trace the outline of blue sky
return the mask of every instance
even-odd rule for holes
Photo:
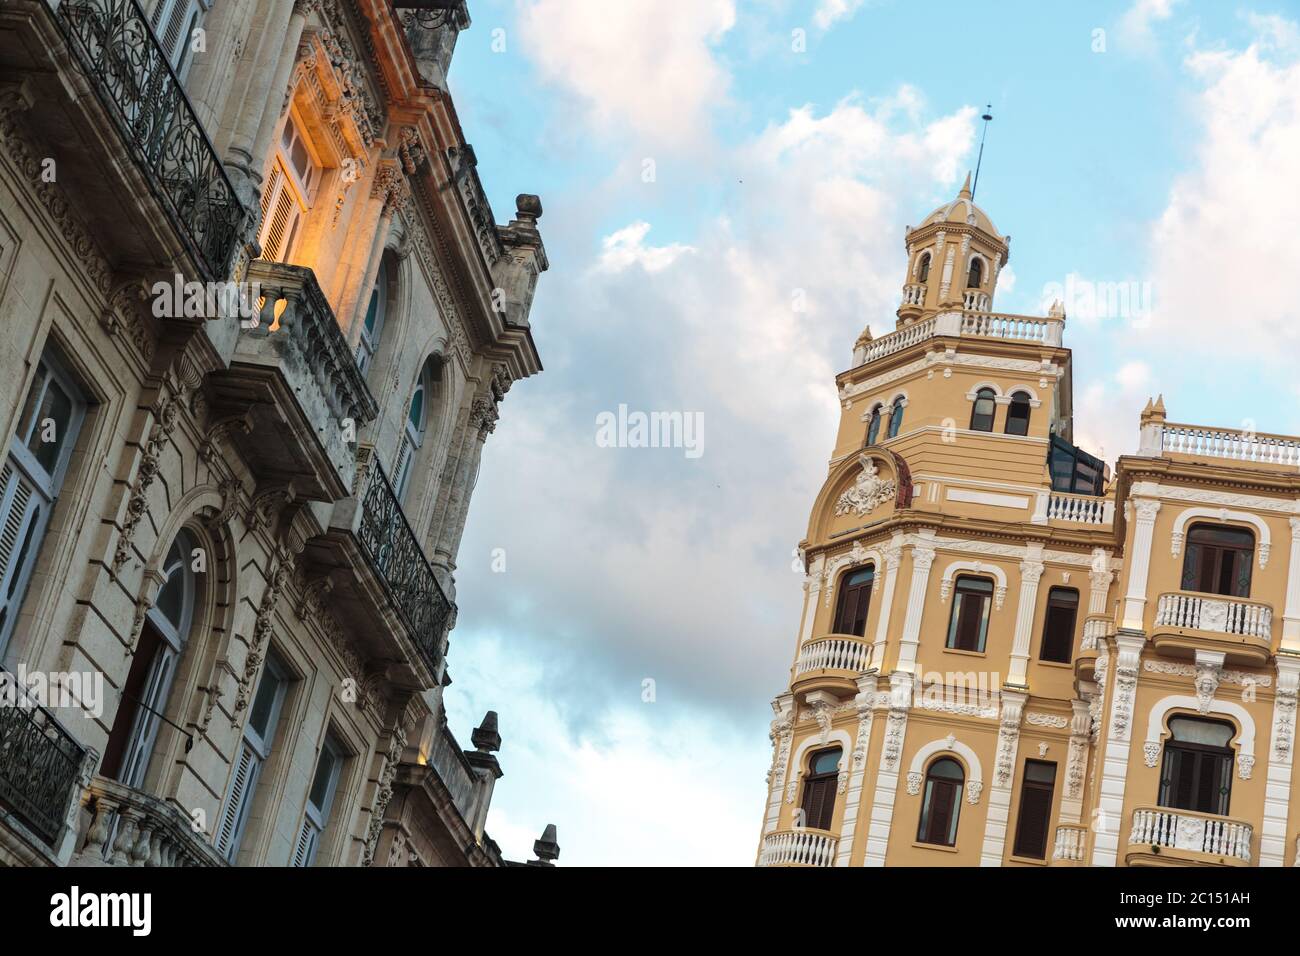
[[[1179,0],[984,5],[841,0],[471,0],[472,28],[460,38],[449,82],[498,221],[509,220],[516,192],[540,193],[551,271],[541,279],[532,322],[546,372],[513,387],[486,450],[457,572],[461,615],[453,635],[448,706],[454,729],[465,738],[487,708],[500,711],[505,777],[499,782],[488,828],[510,856],[524,859],[545,822],[558,824],[564,864],[753,863],[768,763],[768,700],[785,686],[802,596],[791,556],[824,473],[838,415],[833,383],[863,326],[890,331],[903,275],[903,230],[956,192],[975,159],[983,104],[994,113],[976,200],[1013,241],[994,310],[1041,315],[1054,290],[1134,282],[1128,308],[1091,310],[1084,299],[1067,299],[1067,343],[1075,352],[1076,440],[1111,459],[1136,447],[1137,415],[1148,395],[1163,391],[1171,420],[1297,434],[1300,423],[1292,361],[1300,322],[1293,285],[1300,270],[1300,5],[1293,1],[1239,5]],[[702,415],[705,452],[597,446],[595,418],[620,406]],[[493,571],[493,549],[503,549],[506,570]]]

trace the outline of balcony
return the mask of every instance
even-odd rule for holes
[[[1051,491],[1038,493],[1034,513],[1031,518],[1031,523],[1044,524],[1055,522],[1071,525],[1109,529],[1113,526],[1114,508],[1114,498]]]
[[[215,415],[241,421],[245,427],[231,429],[230,436],[256,475],[278,482],[292,482],[297,497],[321,501],[335,501],[349,494],[356,461],[353,446],[355,432],[377,415],[377,407],[330,306],[309,268],[259,260],[250,263],[246,281],[257,284],[263,300],[259,317],[241,330],[229,368],[211,374],[207,381]]]
[[[1250,866],[1253,831],[1251,824],[1215,815],[1157,807],[1135,809],[1126,856],[1127,865],[1159,866],[1163,865]]]
[[[968,291],[963,294],[963,308],[968,311],[986,312],[991,302],[990,295],[977,291]]]
[[[1051,865],[1058,866],[1080,865],[1085,862],[1087,842],[1087,828],[1082,825],[1062,824],[1057,827]]]
[[[193,819],[179,806],[128,787],[115,780],[96,776],[83,797],[85,822],[76,854],[69,865],[76,866],[219,867],[227,864],[200,832],[195,831]]]
[[[308,542],[306,552],[314,567],[331,578],[336,608],[351,621],[354,633],[371,644],[368,656],[393,662],[397,670],[389,674],[390,680],[416,689],[431,686],[441,677],[447,631],[454,624],[455,606],[441,586],[372,447],[365,445],[358,447],[354,493],[336,504],[328,531]]]
[[[1273,612],[1271,606],[1234,597],[1180,591],[1160,594],[1151,639],[1155,651],[1173,656],[1194,656],[1197,650],[1224,652],[1226,661],[1247,666],[1261,666],[1267,662],[1271,645]]]
[[[838,838],[827,831],[811,829],[777,830],[764,837],[758,865],[762,867],[792,866],[811,867],[832,867],[835,860]]]
[[[870,666],[871,646],[864,638],[852,635],[830,634],[809,641],[802,646],[795,667],[795,674],[792,691],[798,695],[811,691],[824,690],[842,695],[857,693],[856,678]]]
[[[78,783],[87,752],[49,712],[24,698],[0,703],[0,803],[53,852],[57,853],[66,822],[79,791]],[[9,693],[23,694],[12,676],[3,671],[5,683],[0,687]]]
[[[1170,423],[1160,423],[1160,451],[1162,455],[1168,454],[1198,458],[1224,459],[1241,463],[1279,466],[1294,470],[1300,463],[1300,438],[1228,429],[1221,429]]]
[[[908,301],[909,289],[919,289],[923,297],[924,287],[907,285],[904,292],[904,301],[899,311],[904,323],[902,327],[865,345],[855,357],[858,365],[864,365],[938,336],[1003,340],[1055,347],[1061,346],[1064,320],[1061,316],[1036,317],[972,310],[944,312],[917,321],[911,317],[919,314],[919,308]]]
[[[22,116],[40,154],[58,160],[58,191],[39,198],[47,206],[66,198],[115,269],[119,263],[133,269],[168,266],[187,258],[204,280],[225,280],[247,216],[218,157],[136,0],[11,0],[0,12],[0,72],[19,82],[30,105]]]

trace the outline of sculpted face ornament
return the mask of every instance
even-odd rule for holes
[[[872,459],[869,455],[860,455],[859,460],[863,469],[852,486],[844,491],[836,502],[835,515],[841,516],[851,513],[862,516],[874,510],[882,503],[894,497],[897,492],[896,482],[892,479],[884,479],[880,477]]]

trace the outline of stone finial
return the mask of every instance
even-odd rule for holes
[[[534,194],[519,194],[516,198],[516,216],[520,221],[535,222],[543,215],[543,209],[540,197]]]
[[[1066,317],[1063,302],[1059,299],[1055,299],[1048,311],[1049,317],[1063,319]]]
[[[1142,412],[1140,418],[1140,423],[1144,425],[1156,423],[1162,423],[1165,421],[1166,411],[1163,401],[1163,396],[1159,395],[1154,401],[1149,398]]]
[[[1157,397],[1157,398],[1152,410],[1154,414],[1163,420],[1166,414],[1166,409],[1163,400],[1163,396],[1161,392]]]
[[[958,195],[959,198],[971,199],[973,195],[971,188],[971,173],[968,171],[963,185]]]
[[[537,858],[536,865],[553,866],[555,860],[560,856],[560,847],[557,841],[557,827],[553,824],[548,824],[545,828],[541,838],[535,841],[533,850]]]
[[[488,711],[479,726],[472,731],[471,742],[479,752],[486,753],[500,750],[501,744],[501,737],[498,731],[498,714],[494,711]]]
[[[869,324],[858,337],[854,344],[855,348],[864,345],[873,341],[873,338]]]

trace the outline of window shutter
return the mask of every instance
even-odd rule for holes
[[[17,605],[22,599],[27,568],[35,559],[36,550],[33,546],[33,539],[39,534],[44,500],[35,487],[11,461],[6,461],[0,479],[0,507],[4,508],[0,522],[0,649],[4,646],[5,627],[17,613]]]
[[[1044,856],[1052,802],[1052,790],[1038,787],[1026,787],[1023,792],[1013,853],[1018,856],[1040,859]]]
[[[284,261],[289,251],[289,245],[296,227],[299,211],[292,190],[288,188],[285,174],[280,164],[277,160],[273,165],[264,188],[261,201],[263,221],[261,242],[262,250],[261,258],[270,261]]]
[[[296,846],[292,866],[297,867],[305,867],[310,865],[314,852],[317,832],[310,820],[304,819]]]
[[[404,498],[407,482],[409,468],[413,450],[409,437],[404,435],[400,444],[393,474],[395,483],[394,491],[399,500]]]
[[[247,806],[254,788],[259,762],[250,745],[244,741],[233,776],[230,794],[217,832],[217,850],[229,860],[233,860],[238,844]]]

